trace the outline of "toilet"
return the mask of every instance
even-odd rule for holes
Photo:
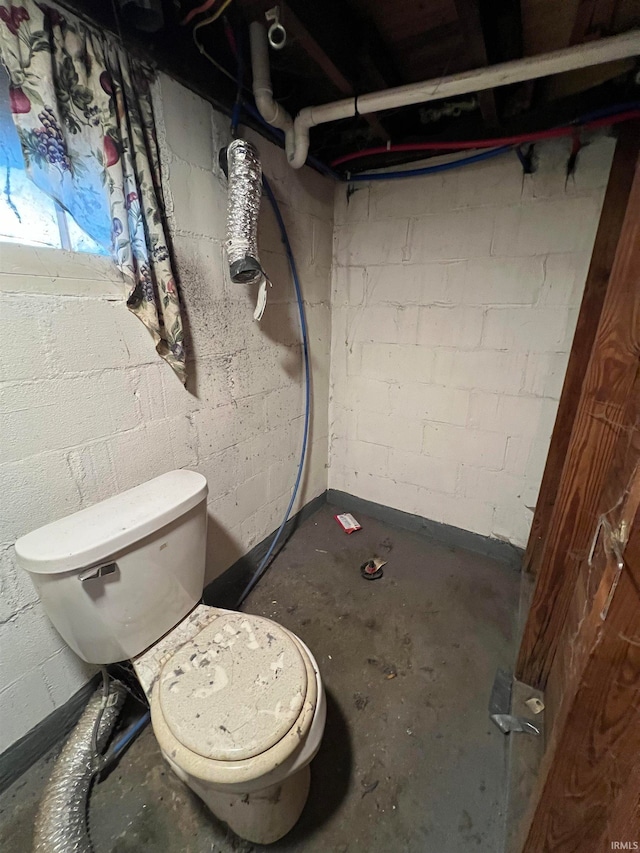
[[[310,764],[320,745],[326,718],[324,690],[315,658],[299,637],[270,619],[200,604],[205,578],[207,481],[199,472],[177,469],[21,537],[15,545],[19,563],[31,576],[46,613],[65,641],[84,661],[100,665],[130,659],[150,704],[152,727],[164,757],[174,772],[239,836],[258,845],[277,841],[295,825],[307,799],[310,780]]]

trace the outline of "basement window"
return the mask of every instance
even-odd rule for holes
[[[48,247],[99,255],[109,255],[108,251],[81,229],[70,215],[56,202],[33,183],[27,175],[18,135],[12,119],[9,94],[9,77],[0,63],[0,241],[39,247]]]

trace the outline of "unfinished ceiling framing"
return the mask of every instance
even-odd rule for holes
[[[322,4],[295,0],[279,0],[279,17],[288,35],[284,49],[270,52],[274,97],[293,116],[302,108],[415,82],[424,81],[591,42],[640,27],[640,0],[475,0],[396,0],[323,0]],[[344,154],[374,146],[444,140],[464,141],[548,129],[613,104],[628,104],[640,100],[640,76],[637,59],[624,59],[588,68],[407,107],[358,116],[312,129],[310,153],[327,164]],[[197,0],[162,0],[164,26],[150,34],[136,29],[126,15],[126,4],[105,4],[97,0],[64,0],[66,5],[120,34],[127,43],[225,111],[230,111],[234,100],[237,51],[244,57],[244,85],[250,93],[247,25],[254,20],[266,23],[265,14],[274,7],[274,0],[233,0],[217,21],[198,29],[197,37],[202,47],[229,75],[216,68],[197,47],[192,28],[222,4],[204,4]],[[405,152],[388,152],[383,165],[391,165],[425,155]],[[353,171],[381,164],[379,157],[364,157],[349,166]]]

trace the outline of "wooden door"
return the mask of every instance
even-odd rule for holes
[[[517,663],[516,676],[523,682],[544,690],[562,636],[582,557],[589,546],[602,491],[621,429],[625,407],[637,368],[640,331],[638,324],[640,305],[640,182],[639,157],[640,125],[628,126],[618,143],[605,198],[579,318],[529,542],[525,567],[538,577]]]
[[[541,491],[541,500],[528,550],[528,567],[537,572],[537,582],[516,669],[519,679],[545,690],[547,743],[537,786],[521,836],[522,853],[598,853],[614,849],[640,849],[640,194],[639,133],[637,126],[619,142],[588,279],[609,267],[597,300],[590,296],[588,283],[574,346]]]
[[[597,853],[612,850],[612,842],[640,843],[640,624],[640,372],[632,390],[625,420],[631,427],[620,436],[614,461],[602,497],[602,512],[593,529],[593,548],[582,561],[572,603],[573,610],[582,617],[573,635],[565,637],[562,652],[555,660],[554,674],[557,678],[555,706],[535,800],[532,806],[523,849],[527,853]]]

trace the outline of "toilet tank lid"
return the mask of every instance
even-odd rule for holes
[[[196,472],[182,469],[169,472],[36,530],[18,539],[15,546],[19,564],[29,572],[40,574],[61,573],[96,565],[175,520],[205,499],[208,491],[206,477]]]

